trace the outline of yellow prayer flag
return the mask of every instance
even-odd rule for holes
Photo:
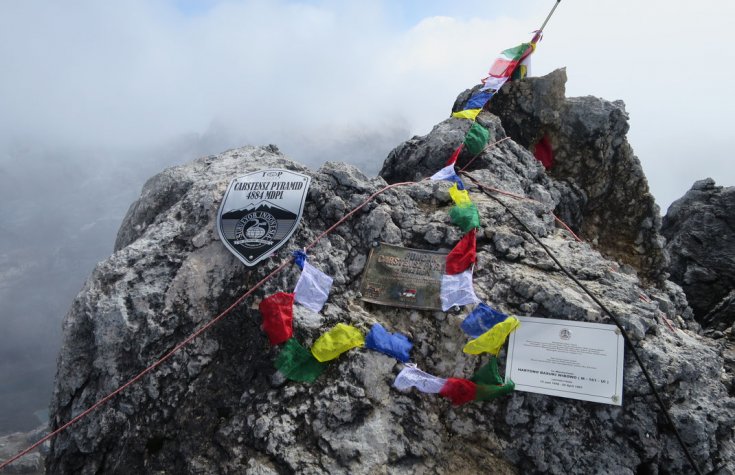
[[[457,112],[452,113],[452,117],[455,118],[464,119],[475,120],[477,116],[481,111],[483,109],[479,108],[477,109],[469,109]]]
[[[496,356],[502,347],[510,333],[520,326],[520,322],[514,317],[509,317],[505,320],[495,325],[489,330],[477,338],[469,341],[465,346],[463,350],[465,353],[472,354],[490,353]]]
[[[464,207],[468,206],[472,204],[467,190],[459,190],[456,182],[449,190],[450,196],[454,202],[457,206]]]
[[[318,361],[323,362],[337,358],[341,354],[355,347],[364,346],[365,342],[363,334],[354,326],[338,323],[337,325],[317,339],[312,346],[311,351],[313,355]]]

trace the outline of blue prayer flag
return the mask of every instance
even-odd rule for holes
[[[482,91],[473,95],[468,101],[463,110],[483,108],[486,103],[491,99],[495,92],[486,91]]]
[[[467,334],[473,338],[477,338],[486,332],[494,326],[508,318],[508,315],[494,309],[483,303],[479,303],[475,308],[465,319],[461,325],[462,330]]]
[[[410,357],[409,353],[412,348],[412,344],[405,335],[398,333],[391,333],[376,322],[372,327],[365,339],[365,346],[370,349],[389,355],[404,363],[409,361]]]
[[[292,253],[294,257],[294,263],[298,266],[303,270],[304,266],[304,263],[307,259],[308,258],[306,253],[302,250],[297,250]]]

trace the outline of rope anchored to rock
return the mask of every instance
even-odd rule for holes
[[[671,428],[689,463],[698,474],[702,473],[681,436],[653,381],[651,376],[631,340],[627,331],[615,314],[611,311],[583,284],[568,270],[564,267],[554,254],[518,216],[509,206],[496,196],[492,194],[492,189],[482,184],[474,177],[466,172],[460,172],[465,176],[485,194],[492,199],[500,204],[524,229],[568,277],[588,295],[610,318],[619,329],[627,345],[630,349],[643,373],[668,424]]]

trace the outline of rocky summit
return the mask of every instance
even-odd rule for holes
[[[672,204],[664,218],[662,231],[668,240],[667,249],[672,258],[669,267],[671,279],[683,287],[696,317],[704,325],[716,331],[722,331],[732,327],[735,322],[735,187],[716,186],[713,179],[697,181],[684,196]]]
[[[273,367],[277,352],[260,328],[259,300],[278,291],[291,292],[301,272],[290,264],[221,321],[94,412],[53,439],[46,462],[47,473],[354,474],[397,473],[592,473],[655,474],[692,472],[637,363],[626,347],[622,407],[515,391],[502,398],[455,407],[437,395],[398,391],[391,385],[404,364],[382,354],[356,348],[332,362],[313,384],[289,382]],[[450,199],[447,182],[422,180],[442,167],[471,124],[468,120],[449,118],[425,136],[409,139],[389,154],[379,177],[368,178],[352,165],[328,162],[315,171],[288,159],[274,146],[240,148],[165,170],[149,180],[120,227],[114,254],[97,266],[65,317],[63,343],[51,409],[51,429],[57,428],[133,377],[229,306],[275,268],[387,183],[414,181],[385,191],[311,248],[309,262],[335,279],[327,304],[320,313],[294,306],[294,335],[306,347],[337,323],[352,324],[366,333],[374,322],[408,336],[414,344],[411,359],[423,370],[442,377],[470,377],[488,358],[461,352],[467,338],[458,326],[467,313],[413,310],[364,303],[358,290],[370,248],[376,241],[427,250],[450,251],[463,235],[449,220]],[[478,182],[528,199],[496,194],[505,207],[466,181],[481,218],[473,289],[483,301],[509,314],[604,323],[613,323],[556,265],[504,207],[512,209],[573,274],[620,317],[695,460],[704,472],[725,464],[722,473],[733,473],[735,412],[729,339],[705,337],[680,286],[665,279],[665,256],[658,212],[638,162],[626,141],[627,122],[623,104],[594,98],[564,98],[564,71],[508,85],[477,118],[500,143],[483,151],[467,168]],[[243,173],[281,167],[312,177],[301,224],[285,246],[255,268],[247,268],[223,246],[214,224],[228,182]],[[548,173],[528,150],[545,134],[556,150],[554,167]],[[580,243],[554,221],[554,210],[585,240]],[[461,156],[458,169],[474,157]]]

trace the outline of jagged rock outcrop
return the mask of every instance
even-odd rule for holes
[[[497,153],[510,157],[522,154],[519,148],[530,150],[546,135],[554,151],[554,165],[548,172],[550,180],[545,176],[535,180],[552,193],[557,214],[579,234],[591,242],[607,256],[634,267],[643,277],[659,282],[663,281],[666,261],[661,234],[659,209],[649,191],[647,181],[640,164],[626,138],[628,117],[622,101],[609,102],[595,97],[565,98],[566,71],[559,69],[545,76],[508,83],[488,104],[488,110],[501,121],[484,111],[478,121],[490,127],[496,140],[508,134],[515,143],[504,143],[481,158]],[[439,125],[426,137],[413,139],[393,150],[380,174],[390,182],[427,174],[446,158],[462,139],[463,128],[450,125],[455,119],[451,119]],[[458,96],[453,110],[459,110],[480,85]]]
[[[454,408],[443,398],[416,392],[398,393],[391,385],[402,364],[379,353],[355,349],[334,362],[313,385],[285,382],[272,367],[276,353],[259,328],[258,299],[275,292],[292,290],[300,271],[293,265],[276,276],[225,319],[103,407],[54,439],[47,462],[48,473],[573,473],[681,473],[689,469],[632,356],[625,354],[624,406],[617,407],[519,392],[502,399]],[[294,250],[302,247],[385,183],[382,178],[367,178],[351,166],[329,162],[315,172],[289,160],[272,148],[245,147],[169,169],[149,181],[122,225],[114,254],[96,267],[64,320],[64,342],[51,409],[54,429],[143,369],[229,305]],[[735,423],[735,401],[720,380],[723,366],[722,347],[699,334],[679,286],[647,287],[631,270],[620,269],[587,243],[578,243],[556,228],[549,213],[557,204],[558,191],[525,149],[510,141],[487,155],[473,174],[482,182],[536,198],[535,202],[508,201],[567,267],[622,318],[696,459],[706,470],[735,457],[732,428]],[[413,360],[424,370],[443,376],[470,376],[486,359],[462,354],[461,314],[407,310],[362,303],[357,290],[370,246],[376,240],[422,249],[449,249],[460,239],[460,231],[449,223],[447,183],[426,181],[387,191],[314,247],[310,261],[335,279],[329,301],[321,314],[295,307],[295,336],[306,346],[339,321],[367,330],[374,321],[410,336],[414,343]],[[607,322],[596,306],[576,288],[498,203],[471,189],[482,219],[474,286],[479,297],[504,311],[522,315]],[[225,187],[233,177],[258,169],[279,167],[310,174],[313,178],[301,224],[286,247],[256,268],[247,269],[220,243],[214,224]],[[437,126],[460,138],[466,124],[452,120]],[[675,332],[660,323],[662,313],[674,322]]]
[[[709,178],[696,182],[684,196],[672,204],[663,220],[662,232],[668,241],[666,247],[671,259],[669,270],[671,280],[682,286],[696,318],[705,326],[720,330],[733,326],[735,322],[735,187],[716,186],[714,180]]]

